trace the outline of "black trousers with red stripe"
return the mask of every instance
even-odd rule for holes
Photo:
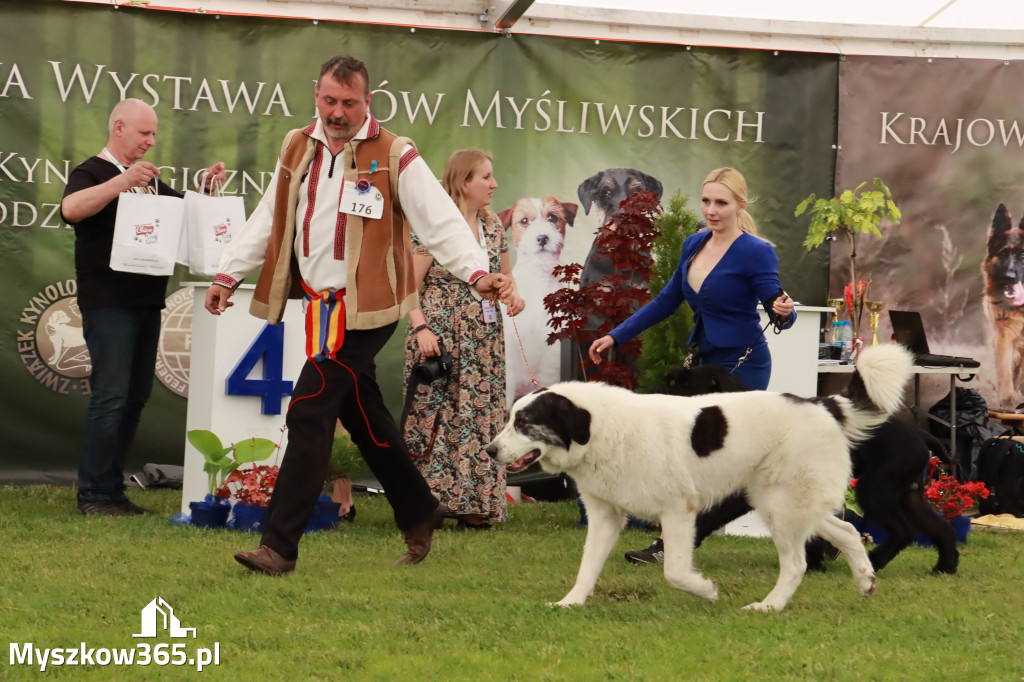
[[[384,403],[376,378],[375,357],[395,331],[397,322],[374,330],[346,330],[344,343],[336,358],[318,363],[306,362],[296,383],[286,419],[288,443],[270,504],[261,542],[290,560],[297,557],[298,545],[326,479],[336,424],[339,418],[371,470],[383,487],[399,528],[404,531],[429,518],[438,504],[426,482],[413,463],[396,422]]]

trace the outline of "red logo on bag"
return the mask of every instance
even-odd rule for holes
[[[150,224],[145,224],[141,225],[136,225],[136,234],[137,236],[153,234],[155,231],[155,226]]]
[[[214,234],[218,237],[222,236],[227,233],[229,228],[226,224],[222,224],[214,226]]]

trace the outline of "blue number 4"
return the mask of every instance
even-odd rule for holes
[[[225,394],[230,395],[247,395],[262,396],[261,413],[267,415],[277,415],[281,413],[281,402],[283,397],[290,397],[293,389],[293,382],[283,380],[284,322],[276,326],[266,324],[226,379]],[[262,359],[262,379],[252,379],[247,377]]]

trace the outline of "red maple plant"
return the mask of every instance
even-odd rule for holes
[[[590,361],[587,350],[593,341],[605,335],[624,321],[650,298],[646,284],[650,278],[652,264],[651,249],[659,233],[654,227],[654,218],[661,211],[659,195],[646,190],[638,190],[620,204],[620,212],[597,230],[595,258],[607,258],[613,261],[614,271],[595,282],[580,286],[581,265],[573,263],[554,267],[553,273],[565,287],[545,296],[544,303],[554,330],[548,337],[549,344],[562,340],[574,341],[581,350],[580,369],[588,381],[601,381],[631,389],[636,386],[635,363],[640,354],[641,345],[638,337],[613,349],[599,366]],[[586,329],[589,319],[602,320],[596,329]]]
[[[217,489],[215,493],[216,497],[226,499],[233,499],[238,502],[254,506],[267,506],[274,489],[279,469],[277,465],[258,465],[243,469],[237,469],[230,474]]]

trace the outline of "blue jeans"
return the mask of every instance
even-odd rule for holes
[[[144,407],[152,390],[161,322],[161,310],[155,307],[82,309],[83,333],[92,360],[91,395],[84,429],[78,476],[78,501],[117,501],[124,498],[124,465]]]

